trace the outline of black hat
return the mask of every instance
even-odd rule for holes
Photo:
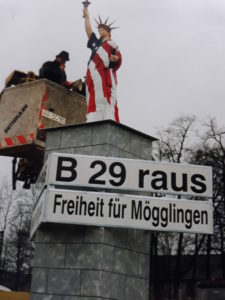
[[[69,58],[69,53],[65,51],[61,51],[56,57],[60,57],[66,61],[67,61],[71,60]]]

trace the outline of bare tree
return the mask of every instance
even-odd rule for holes
[[[208,165],[213,167],[213,195],[214,217],[214,235],[208,237],[204,248],[207,254],[207,264],[206,275],[209,280],[211,276],[211,268],[210,263],[211,255],[216,253],[221,255],[222,268],[223,278],[225,278],[225,230],[224,232],[225,224],[225,128],[218,128],[215,119],[210,119],[206,125],[206,131],[202,138],[202,142],[200,146],[199,144],[196,149],[192,151],[192,162],[198,162],[198,164],[203,164]]]
[[[19,290],[25,275],[29,275],[31,272],[31,260],[33,252],[33,248],[30,239],[30,227],[33,204],[33,196],[30,191],[19,189],[16,191],[12,191],[7,182],[3,187],[5,200],[2,212],[4,219],[1,219],[2,223],[1,225],[4,230],[4,239],[2,243],[2,265],[0,274],[6,278],[1,278],[5,281],[7,276],[8,279],[8,274],[13,274],[13,282],[11,282],[11,287],[16,290]]]
[[[16,275],[14,289],[18,290],[20,286],[22,275],[31,274],[31,262],[33,251],[32,243],[31,243],[29,234],[30,232],[30,217],[24,213],[23,208],[19,207],[18,209],[17,222],[11,226],[11,238],[9,241],[9,247],[8,251],[9,251],[11,257],[10,261],[11,269]]]
[[[0,190],[0,230],[1,234],[0,245],[0,267],[2,270],[3,266],[3,257],[2,259],[4,241],[8,227],[12,219],[12,213],[14,209],[13,206],[15,198],[14,197],[9,182],[5,179],[1,185]]]
[[[198,256],[202,254],[206,255],[205,274],[205,278],[211,279],[211,260],[212,254],[221,254],[221,267],[223,270],[223,276],[225,276],[225,208],[225,128],[217,128],[215,120],[211,120],[201,128],[206,128],[205,132],[201,138],[194,135],[192,130],[195,121],[195,117],[182,117],[177,119],[165,130],[159,132],[160,140],[158,146],[158,151],[155,156],[159,159],[175,163],[187,162],[199,165],[207,165],[213,167],[213,175],[214,191],[213,195],[214,215],[214,236],[197,234],[196,235],[167,233],[168,234],[154,234],[153,246],[159,248],[152,253],[167,255],[175,254],[175,263],[173,267],[169,262],[164,266],[168,268],[168,274],[171,274],[171,286],[167,285],[167,299],[177,299],[180,282],[185,275],[191,272],[193,288],[195,284],[196,274],[198,267]],[[188,265],[181,264],[182,255],[186,254],[191,255]],[[155,241],[157,235],[157,243]]]
[[[189,140],[189,134],[190,134],[196,119],[194,116],[181,116],[173,121],[167,129],[158,131],[159,139],[154,155],[157,159],[161,161],[167,161],[173,163],[180,163],[184,161],[186,153],[189,148],[188,142]],[[173,272],[170,273],[173,274],[173,288],[170,288],[170,291],[174,290],[173,291],[170,296],[177,300],[180,282],[182,276],[181,267],[181,257],[184,247],[184,233],[178,234],[160,234],[155,235],[155,240],[160,238],[160,247],[162,251],[162,245],[166,246],[166,253],[171,253],[175,251],[176,257],[175,267]]]
[[[165,160],[174,163],[179,163],[184,161],[185,151],[189,148],[188,141],[189,143],[190,134],[193,128],[196,117],[192,116],[181,116],[173,121],[167,129],[163,129],[159,131],[158,130],[159,140],[157,145],[157,149],[155,155],[157,159],[161,161]]]

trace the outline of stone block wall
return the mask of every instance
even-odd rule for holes
[[[151,160],[152,158],[152,142],[157,139],[130,128],[112,121],[111,120],[98,122],[81,124],[80,125],[70,126],[62,128],[57,128],[47,131],[46,149],[45,153],[47,159],[47,155],[52,152],[61,152],[74,154],[93,155],[111,157],[144,159]]]
[[[33,263],[32,294],[32,300],[40,300],[57,299],[64,300],[109,299],[114,299],[135,300],[139,299],[148,300],[148,292],[150,235],[147,231],[90,227],[50,225],[39,230],[35,238],[36,251]]]
[[[114,300],[148,300],[149,278],[150,232],[140,230],[86,226],[44,224],[37,232],[35,238],[35,254],[33,263],[31,295],[31,300]],[[155,139],[123,125],[118,124],[112,121],[103,121],[55,129],[47,132],[46,151],[46,158],[49,153],[55,152],[125,158],[152,159],[152,143]]]

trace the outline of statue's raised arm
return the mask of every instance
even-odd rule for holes
[[[122,56],[116,43],[111,38],[111,30],[117,28],[112,26],[113,22],[108,24],[108,17],[103,23],[101,17],[99,17],[99,21],[95,20],[97,24],[98,32],[101,38],[97,38],[96,34],[93,32],[90,20],[88,9],[89,1],[84,1],[83,17],[85,18],[85,28],[88,38],[87,47],[92,51],[88,64],[88,68],[86,78],[86,87],[87,109],[87,122],[90,122],[111,119],[119,122],[119,117],[117,103],[117,79],[116,72],[119,68],[122,62]]]
[[[90,4],[90,2],[88,1],[83,1],[82,4],[84,5],[83,12],[83,16],[85,19],[85,28],[88,38],[89,38],[92,32],[92,29],[89,16],[88,7]]]

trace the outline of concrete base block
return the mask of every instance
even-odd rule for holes
[[[35,256],[33,262],[33,268],[32,293],[31,300],[42,299],[60,299],[59,296],[63,296],[62,300],[67,299],[90,299],[87,297],[96,297],[96,299],[111,299],[126,300],[139,299],[148,300],[149,259],[150,233],[140,230],[132,230],[96,227],[84,227],[64,225],[65,226],[51,225],[50,227],[46,225],[39,230],[35,238]],[[43,298],[38,298],[42,295]]]
[[[138,230],[84,226],[46,224],[38,229],[35,236],[35,254],[33,262],[33,273],[31,293],[31,300],[126,300],[148,300],[150,237],[150,232]],[[152,142],[156,139],[112,121],[103,121],[56,129],[47,131],[46,151],[45,156],[53,152],[60,152],[126,158],[151,159]]]

